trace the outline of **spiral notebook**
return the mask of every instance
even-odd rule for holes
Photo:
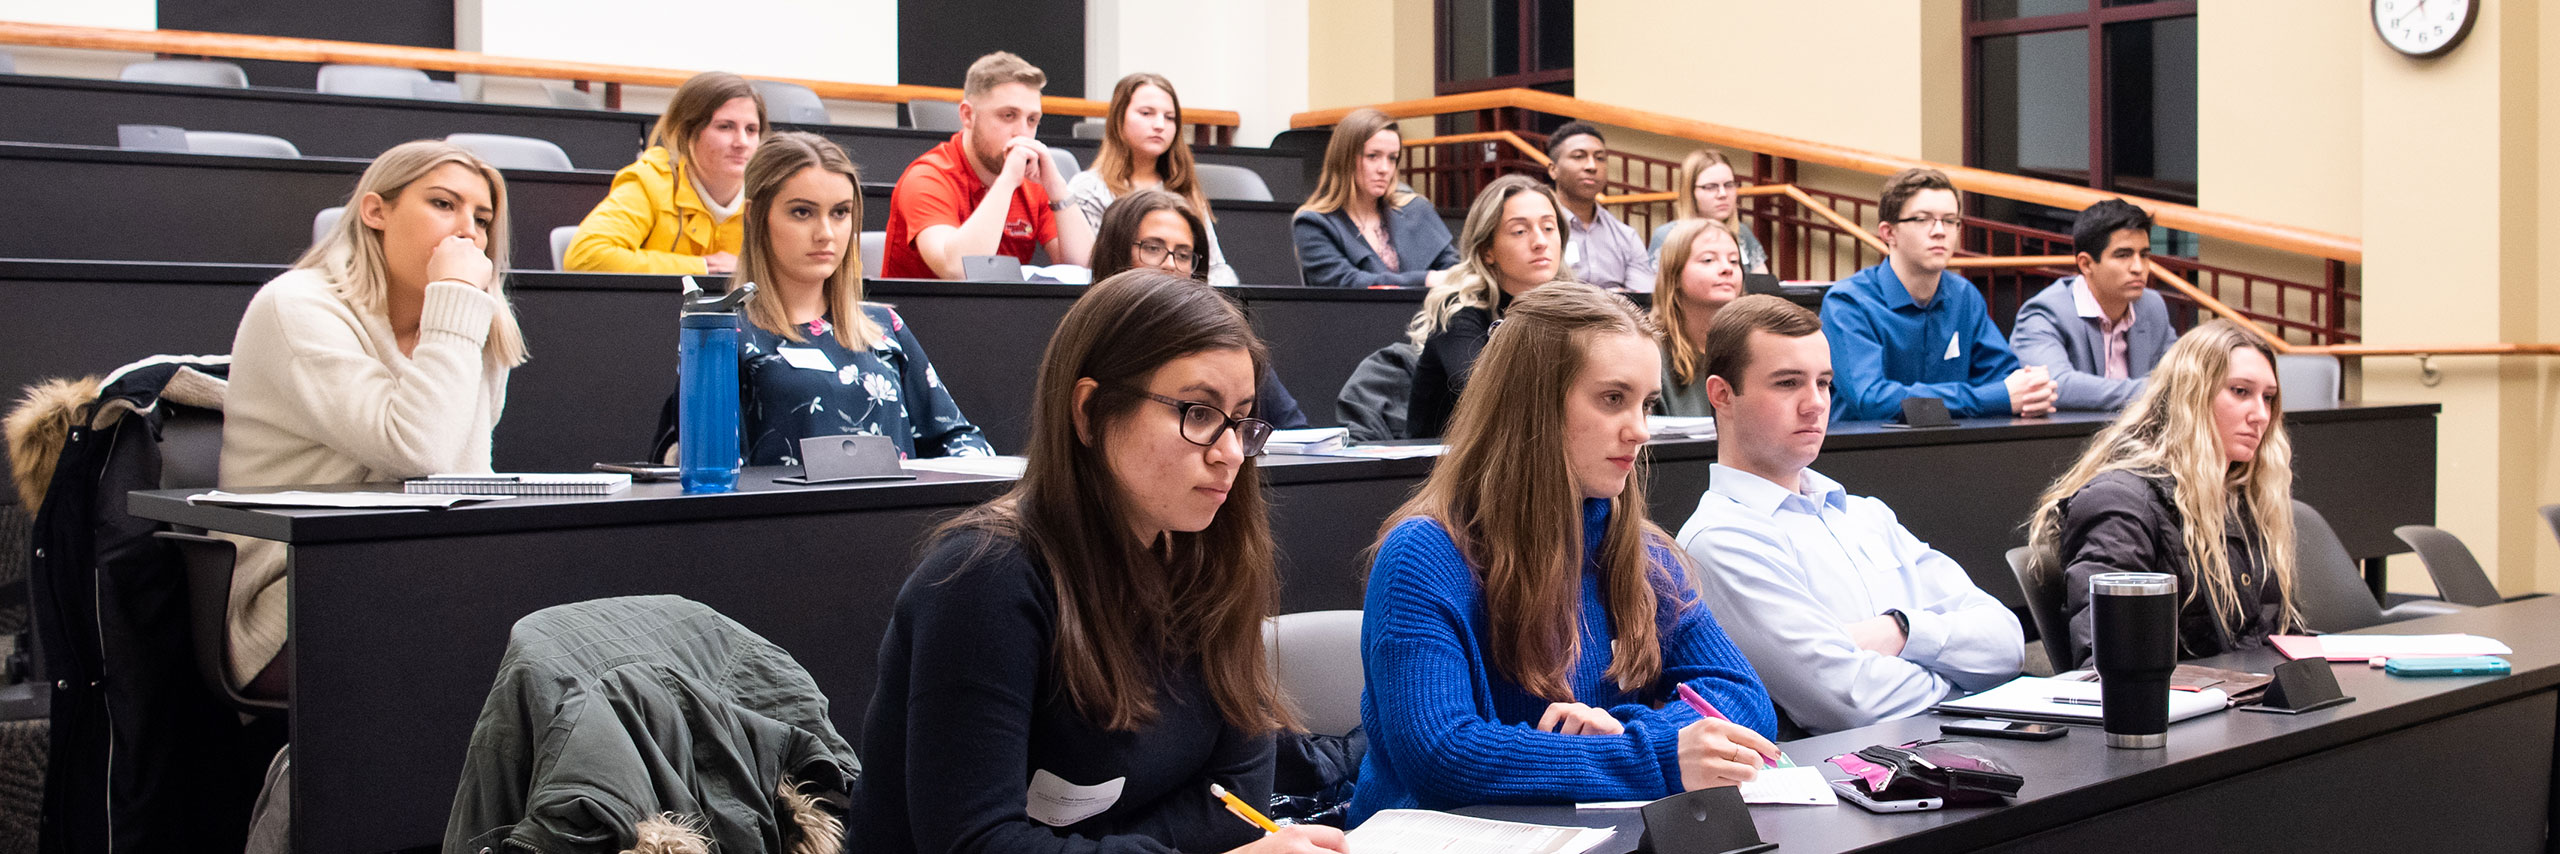
[[[608,495],[628,490],[632,481],[627,473],[535,473],[441,474],[403,480],[403,492],[411,494],[484,495]]]

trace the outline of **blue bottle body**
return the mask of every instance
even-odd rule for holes
[[[737,314],[685,314],[681,320],[679,355],[678,433],[680,480],[685,493],[713,493],[734,491],[740,472],[739,328]]]

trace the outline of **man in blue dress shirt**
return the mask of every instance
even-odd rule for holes
[[[1719,439],[1709,487],[1677,539],[1697,561],[1701,599],[1757,671],[1787,724],[1819,734],[1917,714],[1951,694],[1983,690],[2017,676],[2023,656],[2023,629],[2013,613],[1975,585],[1962,567],[1909,532],[1882,501],[1854,494],[1810,468],[1823,443],[1831,404],[1830,348],[1811,314],[1777,297],[1751,294],[1719,311],[1708,335],[1707,392],[1717,420]]]
[[[2037,417],[2053,412],[2057,385],[2043,367],[2021,367],[1975,284],[1947,270],[1963,227],[1958,197],[1949,178],[1935,169],[1915,168],[1894,175],[1884,186],[1877,231],[1889,249],[1887,260],[1837,283],[1826,296],[1820,316],[1838,378],[1831,412],[1834,420],[1879,420],[1898,414],[1905,398],[1941,398],[1949,412],[1958,417],[2012,414]]]

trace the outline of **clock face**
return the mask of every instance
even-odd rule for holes
[[[2385,44],[2404,54],[2415,57],[2430,57],[2448,52],[2461,42],[2471,29],[2478,11],[2478,0],[2372,0],[2372,17],[2377,34]]]

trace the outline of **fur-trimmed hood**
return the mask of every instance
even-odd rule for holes
[[[104,377],[93,375],[76,379],[49,379],[27,387],[3,422],[10,472],[25,510],[32,516],[40,507],[54,473],[63,446],[76,424],[103,431],[131,412],[150,410],[160,400],[220,412],[227,389],[226,378],[195,369],[194,365],[227,366],[228,357],[157,356],[127,365]],[[171,363],[178,366],[156,393],[148,396],[113,395],[102,403],[100,394],[135,372]]]

